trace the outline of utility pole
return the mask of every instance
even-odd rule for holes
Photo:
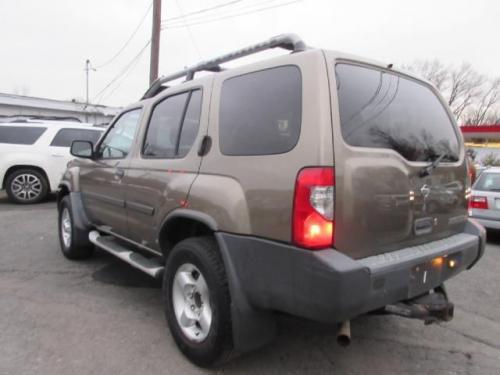
[[[86,78],[86,106],[88,106],[89,102],[89,72],[91,68],[89,59],[87,59],[86,62],[85,66]]]
[[[88,122],[88,119],[87,108],[89,104],[89,72],[91,68],[89,59],[87,59],[86,62],[85,66],[86,78],[86,94],[85,117],[85,121]]]
[[[153,9],[152,35],[151,40],[151,47],[150,70],[150,85],[158,78],[159,62],[160,39],[161,23],[161,0],[154,0]]]
[[[86,111],[89,104],[89,73],[90,71],[94,71],[97,69],[92,68],[91,64],[89,59],[87,59],[85,64],[86,80],[86,102],[85,109]],[[85,114],[86,122],[88,122],[88,115],[87,113]]]

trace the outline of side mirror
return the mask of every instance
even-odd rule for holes
[[[70,150],[71,155],[75,156],[75,157],[91,159],[94,155],[93,150],[93,146],[92,142],[88,141],[84,141],[76,140],[72,142]]]

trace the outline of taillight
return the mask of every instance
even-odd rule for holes
[[[334,189],[335,183],[333,167],[312,167],[303,169],[299,172],[296,182],[294,200],[292,232],[293,242],[299,246],[311,249],[316,249],[327,248],[333,246],[334,230]]]
[[[469,209],[488,209],[488,205],[487,198],[483,196],[474,196],[474,195],[470,197],[469,204]]]

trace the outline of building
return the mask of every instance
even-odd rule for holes
[[[66,101],[25,96],[10,94],[0,93],[0,121],[11,121],[17,118],[26,118],[33,117],[49,119],[61,119],[72,120],[97,124],[108,124],[121,109],[117,107],[110,107],[102,105],[87,104],[76,101]]]
[[[466,125],[460,127],[464,138],[464,142],[471,144],[476,144],[489,145],[492,143],[498,144],[500,141],[500,125]]]

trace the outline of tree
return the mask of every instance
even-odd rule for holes
[[[482,165],[487,166],[498,166],[500,165],[500,161],[496,153],[491,152],[491,153],[486,154],[482,159],[481,161]]]
[[[470,125],[478,125],[487,123],[492,124],[500,123],[500,78],[491,79],[475,71],[469,63],[463,63],[460,67],[450,66],[446,66],[438,60],[431,61],[416,61],[411,64],[403,65],[403,68],[412,72],[424,78],[433,83],[442,94],[447,101],[458,122]]]

